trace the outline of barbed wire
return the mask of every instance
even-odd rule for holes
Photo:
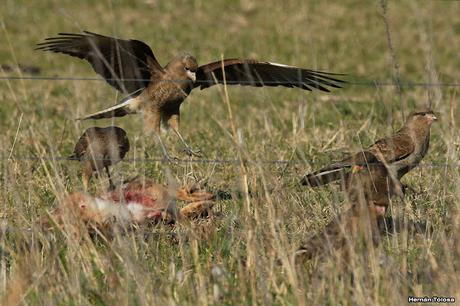
[[[403,87],[460,87],[460,83],[455,82],[437,83],[408,81],[404,82],[371,80],[351,80],[349,81],[344,81],[343,85],[345,86],[350,85],[376,87],[396,86]],[[135,78],[129,79],[123,79],[111,78],[105,79],[94,77],[76,77],[42,76],[38,77],[30,76],[0,76],[0,81],[15,81],[19,80],[42,81],[94,81],[103,82],[107,81],[132,82],[136,81],[143,82],[147,82],[151,79],[139,79]],[[310,84],[309,81],[292,81],[288,82],[280,81],[265,81],[264,84],[269,85],[277,84],[282,85],[292,84],[297,85],[309,85],[314,87],[314,84]],[[230,80],[225,83],[231,85],[245,84],[250,85],[256,83],[253,81],[232,81]],[[185,80],[163,80],[160,82],[172,82],[177,83],[190,82]],[[196,80],[197,83],[209,83],[209,80]]]

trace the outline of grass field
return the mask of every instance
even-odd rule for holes
[[[43,232],[37,225],[66,193],[82,189],[78,165],[58,158],[70,154],[77,139],[85,128],[93,125],[106,126],[113,121],[74,121],[75,117],[103,109],[121,98],[104,81],[46,80],[0,80],[0,212],[1,222],[0,297],[3,305],[163,305],[167,304],[384,305],[403,305],[409,296],[453,296],[460,300],[460,197],[458,95],[460,76],[460,1],[390,1],[385,14],[380,1],[303,1],[299,0],[177,1],[40,1],[3,0],[0,4],[0,64],[39,66],[42,76],[96,77],[88,64],[70,57],[33,51],[35,44],[60,32],[77,32],[81,30],[142,40],[151,46],[162,65],[179,52],[188,51],[202,64],[225,57],[248,57],[346,74],[351,84],[330,94],[282,88],[256,89],[236,86],[227,88],[237,134],[233,134],[223,86],[194,92],[182,106],[181,131],[192,146],[201,149],[209,159],[246,159],[246,164],[181,163],[172,165],[141,160],[161,156],[150,135],[143,135],[141,116],[123,117],[112,122],[128,131],[132,147],[127,157],[136,161],[119,163],[113,170],[117,182],[142,173],[163,182],[188,183],[197,182],[211,189],[229,190],[235,195],[249,188],[252,196],[218,201],[214,217],[196,223],[143,229],[108,241],[81,236],[76,237],[63,231]],[[344,207],[343,197],[335,185],[319,189],[302,188],[296,185],[302,175],[397,130],[411,110],[429,105],[439,113],[439,121],[433,126],[429,153],[420,166],[402,179],[416,191],[408,193],[403,201],[394,201],[390,214],[414,222],[426,222],[432,230],[424,233],[414,233],[406,228],[397,234],[386,237],[378,248],[357,252],[345,262],[338,255],[294,265],[291,255],[307,236],[319,230]],[[409,87],[375,86],[375,80],[391,85],[397,77],[403,82],[458,84],[454,86],[413,86]],[[175,135],[165,132],[166,143],[175,156],[184,157]],[[255,160],[303,160],[290,166],[254,163]],[[18,72],[0,72],[0,77],[21,76]],[[100,187],[107,182],[94,182]]]

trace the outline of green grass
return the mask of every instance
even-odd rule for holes
[[[98,81],[0,81],[0,186],[1,220],[10,230],[0,234],[1,248],[9,253],[0,259],[0,294],[4,304],[51,305],[257,304],[402,305],[409,295],[440,295],[460,297],[459,260],[459,167],[429,167],[434,163],[457,164],[459,158],[458,87],[422,87],[404,88],[400,97],[396,88],[352,85],[329,94],[277,88],[261,89],[229,87],[228,92],[237,130],[241,133],[243,155],[250,160],[303,159],[306,163],[284,166],[247,164],[247,184],[253,195],[248,203],[243,199],[219,201],[214,209],[220,213],[211,219],[175,228],[159,227],[119,236],[109,242],[59,231],[43,232],[35,224],[57,205],[57,199],[66,193],[82,189],[78,166],[70,162],[46,159],[29,160],[25,157],[68,156],[83,130],[91,125],[108,126],[112,121],[76,122],[74,118],[113,104],[120,98],[110,86]],[[149,44],[163,65],[178,52],[191,51],[202,64],[224,57],[248,57],[349,74],[349,79],[358,81],[375,80],[392,82],[393,69],[379,1],[253,1],[98,1],[4,1],[0,5],[0,64],[22,64],[39,66],[45,76],[96,76],[87,63],[66,56],[33,51],[34,45],[46,37],[62,32],[77,32],[84,29],[99,33],[142,40]],[[324,260],[315,259],[294,267],[289,261],[290,255],[308,235],[322,228],[344,204],[336,186],[319,189],[299,188],[295,184],[302,175],[398,129],[409,111],[430,104],[440,113],[440,121],[433,127],[430,150],[422,165],[402,179],[419,192],[394,203],[392,214],[414,221],[427,221],[433,228],[432,233],[414,234],[406,230],[385,240],[378,248],[357,253],[346,263],[333,256]],[[458,17],[460,1],[411,1],[389,2],[388,20],[402,81],[458,83],[460,79],[460,21]],[[229,115],[219,87],[194,92],[182,106],[182,133],[193,147],[201,149],[208,158],[233,159],[239,156],[232,140]],[[179,184],[197,181],[214,189],[245,190],[239,165],[182,163],[171,167],[158,163],[120,163],[114,169],[116,181],[143,173],[161,182],[174,181]],[[116,119],[115,124],[128,131],[132,147],[127,158],[159,157],[160,152],[149,135],[144,135],[140,116]],[[181,146],[171,132],[166,141],[174,155],[181,156]]]

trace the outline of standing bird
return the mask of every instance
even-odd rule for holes
[[[342,248],[347,244],[351,246],[356,247],[362,240],[370,246],[378,246],[380,239],[380,232],[379,223],[383,222],[384,216],[393,196],[397,196],[402,197],[402,186],[399,180],[394,180],[389,174],[386,167],[382,164],[371,164],[364,166],[354,166],[351,172],[347,173],[344,178],[344,190],[347,201],[352,207],[345,211],[340,213],[321,230],[317,233],[310,236],[295,253],[296,259],[310,259],[318,255],[324,255],[328,253],[333,253]],[[345,248],[345,252],[349,251]]]
[[[390,203],[390,199],[394,196],[401,198],[403,197],[403,186],[399,180],[391,176],[386,166],[382,164],[375,163],[364,166],[354,166],[351,172],[346,175],[345,178],[344,190],[348,201],[354,206],[356,206],[361,203],[366,207],[368,207],[371,213],[378,217],[383,217]]]
[[[75,146],[73,154],[68,159],[81,161],[83,166],[83,184],[86,190],[88,188],[88,184],[93,172],[97,171],[98,173],[105,168],[109,179],[110,188],[113,188],[113,184],[108,167],[122,160],[130,148],[129,141],[126,132],[122,129],[116,126],[110,126],[105,128],[97,127],[92,127],[87,129],[82,135]]]
[[[301,184],[305,185],[316,186],[323,185],[341,178],[348,170],[354,166],[365,166],[369,164],[382,164],[386,166],[391,177],[398,180],[419,164],[428,151],[431,125],[437,118],[432,110],[414,112],[410,113],[403,127],[393,135],[379,140],[367,149],[353,155],[313,173],[307,175],[301,180]]]
[[[81,34],[58,33],[58,37],[47,38],[43,43],[38,44],[37,50],[48,51],[67,54],[88,61],[96,72],[102,76],[109,84],[127,96],[114,106],[79,119],[95,119],[117,117],[135,113],[142,113],[147,130],[155,133],[162,148],[164,156],[169,159],[166,149],[160,137],[160,122],[164,123],[171,127],[184,145],[186,153],[192,156],[200,156],[199,151],[193,151],[179,132],[180,106],[193,89],[199,87],[203,89],[218,84],[253,86],[275,86],[296,87],[310,91],[315,88],[329,93],[328,87],[339,88],[344,81],[337,79],[338,74],[312,70],[263,61],[247,59],[225,59],[199,66],[196,59],[188,54],[179,55],[173,59],[164,67],[160,65],[149,46],[139,40],[124,40],[85,31]]]

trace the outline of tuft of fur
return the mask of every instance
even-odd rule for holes
[[[174,222],[179,218],[193,218],[206,215],[213,205],[214,194],[192,187],[183,187],[176,190],[164,185],[158,184],[148,178],[139,177],[110,191],[95,196],[77,191],[67,196],[53,214],[56,218],[59,225],[62,225],[66,216],[71,218],[80,220],[87,224],[98,227],[105,227],[114,223],[123,225],[156,223],[162,221],[168,223]],[[184,201],[188,204],[179,210],[176,204],[177,199]]]

